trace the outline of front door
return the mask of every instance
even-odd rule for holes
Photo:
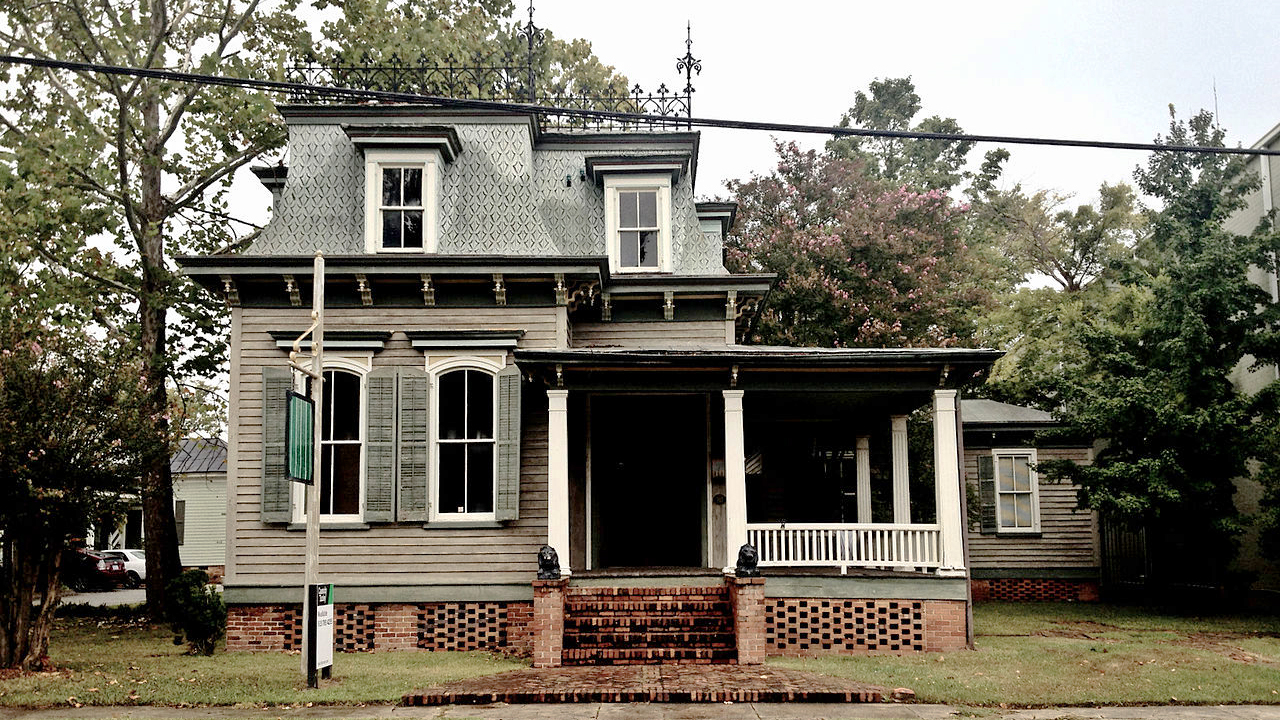
[[[624,567],[701,567],[704,557],[707,472],[706,396],[686,395],[602,395],[591,398],[591,487],[593,564],[595,568]]]

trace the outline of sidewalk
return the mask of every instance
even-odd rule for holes
[[[976,716],[1020,720],[1280,720],[1280,706],[1163,706],[1108,708],[1059,708],[1028,710],[965,709],[943,705],[911,704],[733,703],[715,704],[579,703],[571,704],[452,706],[431,707],[359,706],[244,708],[92,707],[26,711],[0,707],[0,720],[20,718],[34,720],[104,720],[125,719],[148,720],[275,720],[389,719],[554,720],[935,720]]]

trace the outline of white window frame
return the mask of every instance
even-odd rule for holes
[[[1037,453],[1035,448],[993,448],[992,452],[993,462],[993,477],[995,496],[996,529],[998,534],[1033,534],[1041,532],[1038,474],[1034,467],[1037,461]],[[1002,524],[1000,498],[1002,493],[999,486],[1000,459],[1013,457],[1023,457],[1027,459],[1030,484],[1032,527],[1007,527]]]
[[[367,253],[408,253],[413,254],[436,253],[438,240],[439,170],[441,162],[439,150],[417,149],[370,148],[365,150],[366,183],[365,204],[365,244]],[[381,207],[382,169],[419,168],[423,169],[422,192],[423,214],[423,248],[382,248],[382,220]]]
[[[361,452],[359,467],[359,482],[360,494],[358,514],[320,514],[321,525],[331,525],[363,523],[366,504],[367,483],[365,462],[367,450],[367,375],[372,369],[372,352],[365,355],[354,355],[336,356],[325,352],[324,371],[343,371],[357,375],[360,380],[359,402],[359,425]],[[307,486],[301,483],[292,483],[292,524],[306,524],[305,506]],[[305,389],[305,378],[296,374],[295,390],[302,393]],[[299,364],[307,368],[311,367],[309,359],[300,359]],[[315,422],[320,422],[322,416],[318,415]],[[317,475],[321,468],[316,467]]]
[[[493,430],[492,475],[494,504],[497,498],[498,444],[497,432],[499,423],[498,388],[497,374],[505,367],[505,355],[493,356],[466,354],[442,354],[433,350],[427,361],[430,389],[429,434],[431,446],[429,457],[429,509],[428,522],[448,523],[453,522],[496,522],[496,512],[474,513],[440,512],[439,496],[440,442],[439,435],[439,383],[441,375],[458,370],[474,370],[493,376],[492,408]]]
[[[613,175],[604,177],[604,196],[608,253],[612,273],[672,273],[671,230],[671,174],[641,174],[637,175]],[[658,265],[654,267],[625,267],[621,265],[619,193],[625,191],[646,191],[657,191],[658,251]]]

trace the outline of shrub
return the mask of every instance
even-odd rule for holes
[[[218,640],[224,636],[227,616],[227,610],[220,594],[208,585],[208,575],[204,570],[193,569],[184,572],[168,584],[167,591],[172,614],[170,618],[175,636],[175,644],[180,644],[185,640],[188,644],[188,654],[212,655]]]

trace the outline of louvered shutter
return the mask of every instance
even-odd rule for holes
[[[365,475],[366,486],[364,520],[371,522],[389,522],[395,519],[395,485],[396,391],[398,372],[396,368],[377,368],[366,376],[367,399],[366,406]]]
[[[982,455],[977,458],[981,532],[985,534],[994,534],[999,530],[996,515],[996,491],[994,465],[994,458],[990,455]]]
[[[496,520],[513,520],[519,518],[520,453],[521,431],[521,374],[519,368],[513,364],[497,374],[498,388],[498,473],[494,506]]]
[[[428,484],[430,440],[429,431],[429,377],[424,371],[413,368],[401,368],[399,383],[398,452],[398,506],[397,519],[406,522],[426,522],[428,518]]]
[[[287,396],[292,384],[292,373],[288,368],[268,367],[263,369],[262,420],[262,462],[260,518],[263,523],[287,523],[292,519],[291,496],[291,484],[287,477],[286,430]]]

